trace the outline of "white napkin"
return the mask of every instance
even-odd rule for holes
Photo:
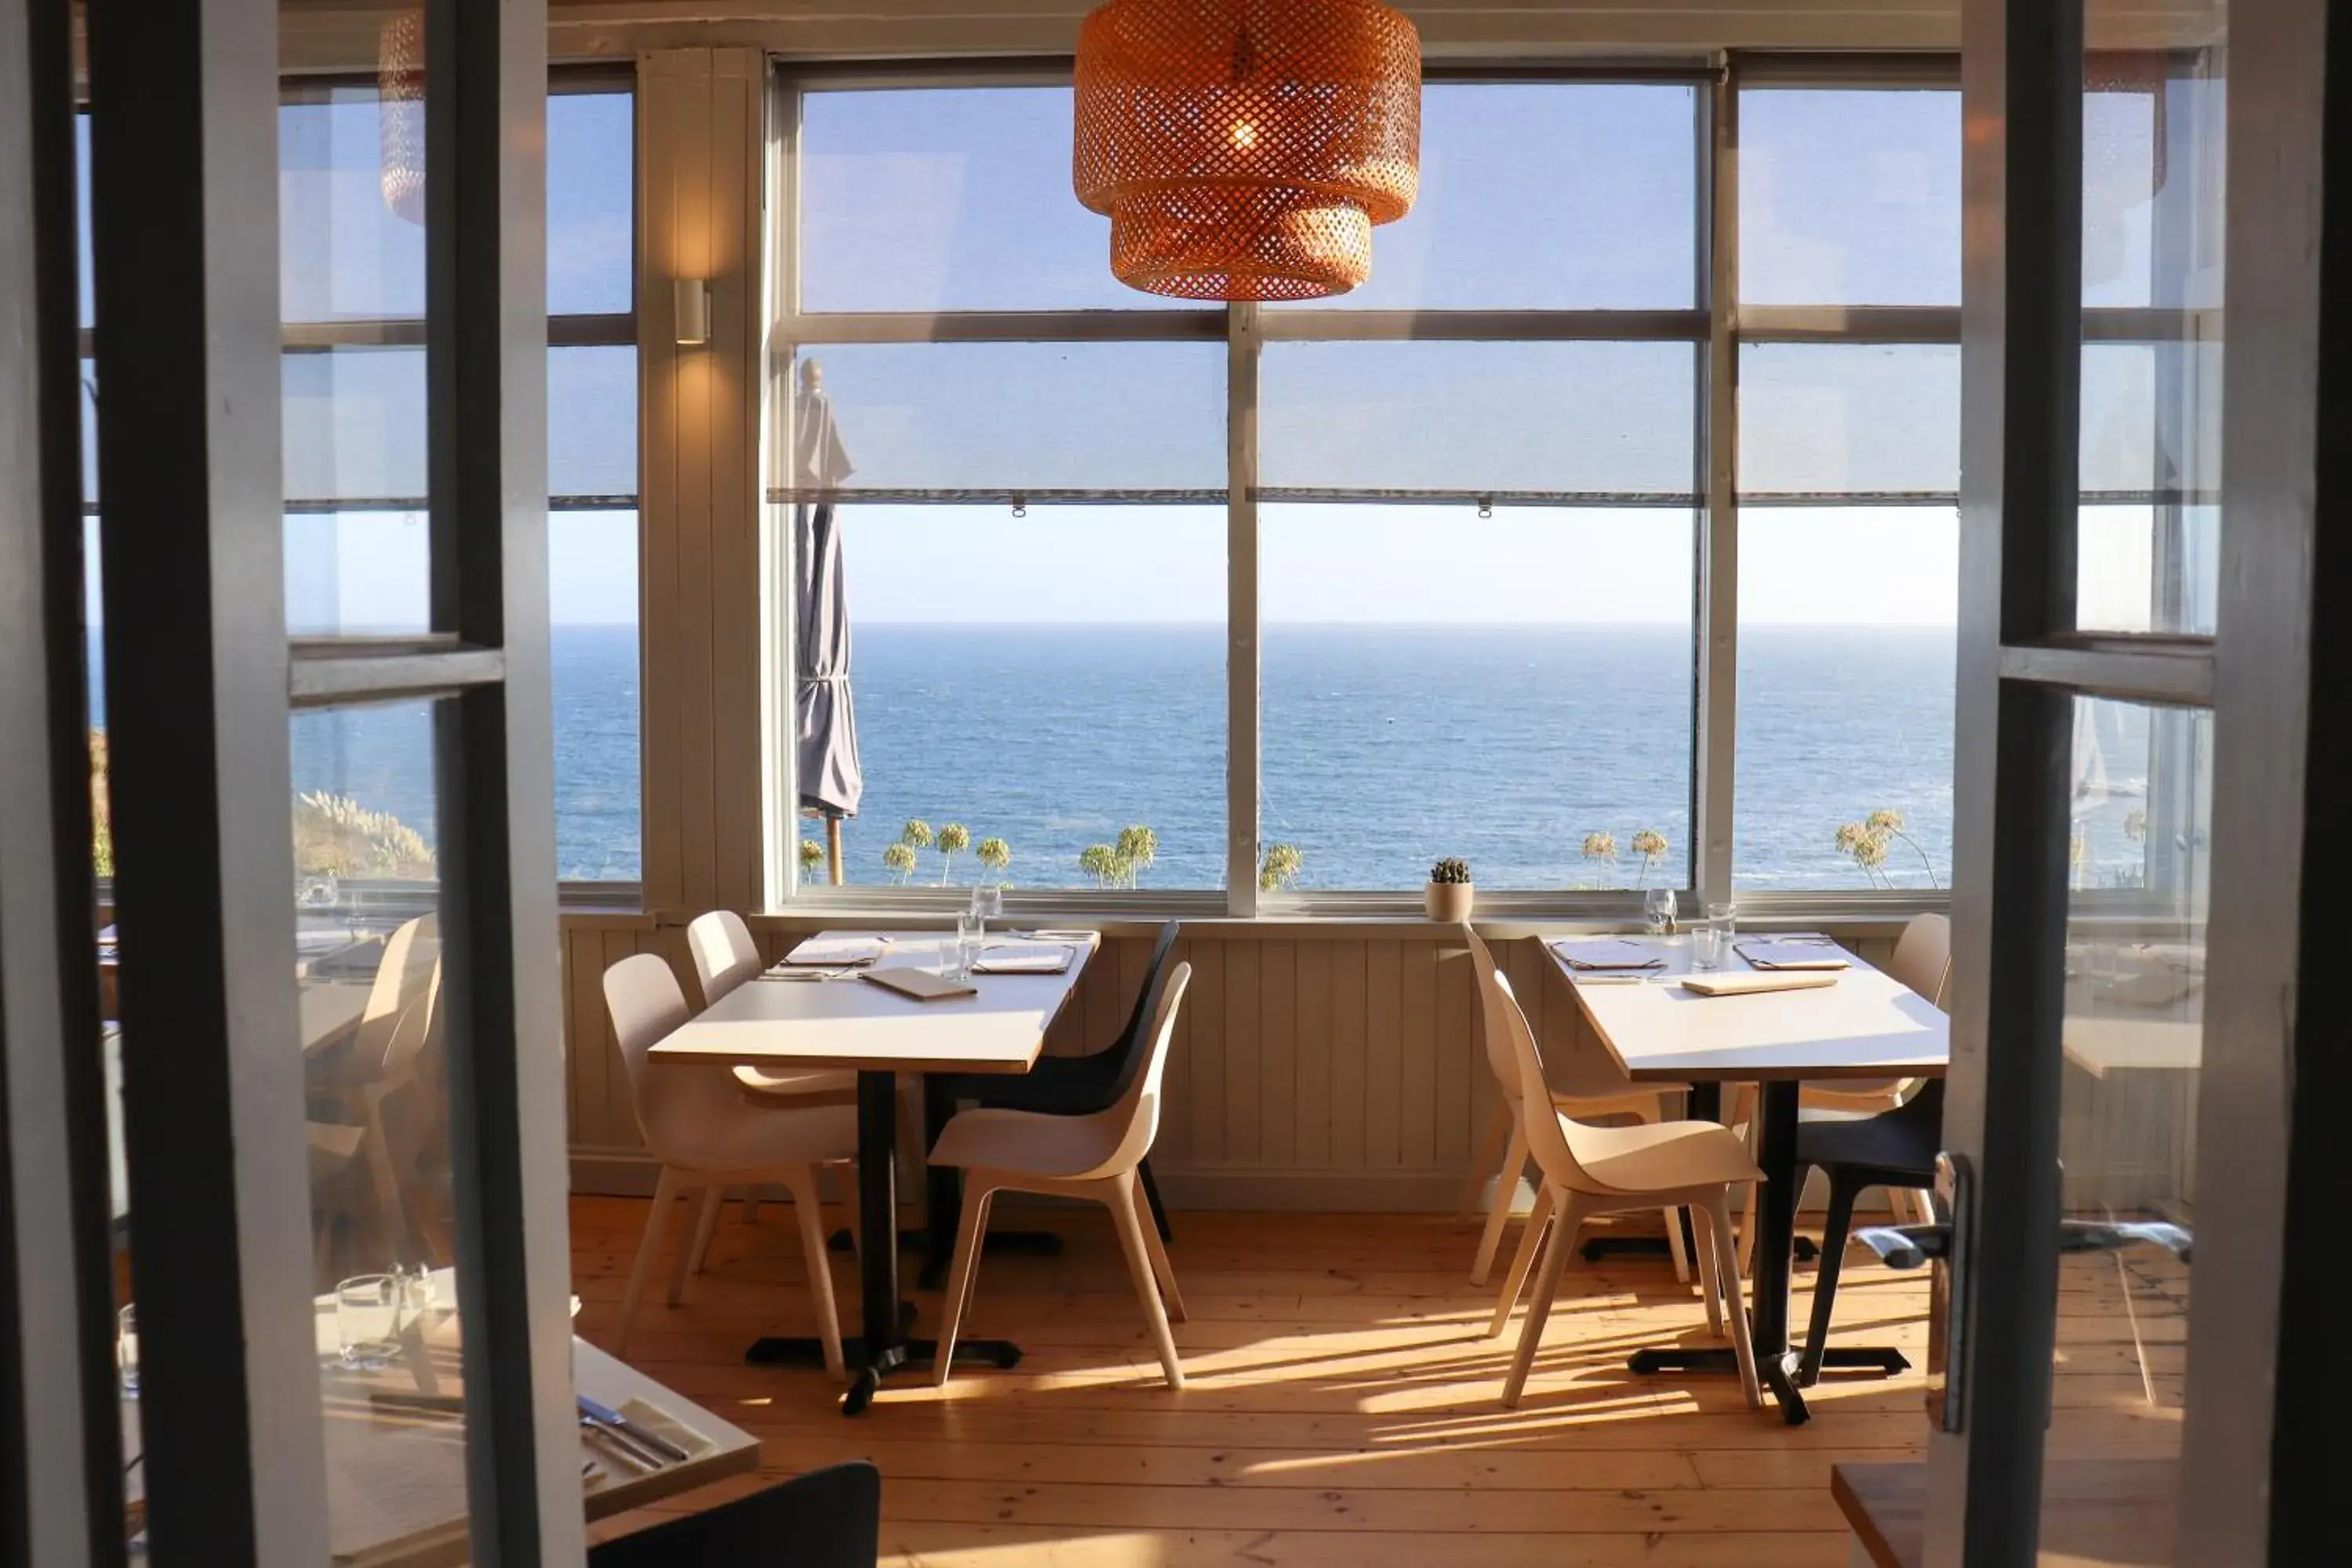
[[[1062,946],[1007,946],[985,950],[974,962],[974,972],[994,973],[1059,973],[1067,972],[1073,958],[1072,949]]]

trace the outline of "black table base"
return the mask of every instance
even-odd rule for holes
[[[843,1401],[844,1415],[861,1415],[869,1407],[885,1377],[900,1371],[934,1369],[938,1342],[932,1339],[902,1338],[874,1355],[862,1336],[853,1336],[843,1341],[844,1358],[853,1376]],[[751,1364],[820,1367],[824,1364],[824,1346],[815,1337],[762,1337],[746,1351],[745,1361]],[[1018,1366],[1024,1352],[1009,1340],[960,1339],[954,1351],[958,1363],[985,1363],[1002,1371]]]
[[[857,1077],[858,1190],[861,1234],[885,1241],[859,1252],[862,1334],[844,1340],[844,1356],[854,1375],[842,1406],[845,1415],[864,1415],[885,1378],[902,1371],[929,1367],[937,1358],[935,1341],[909,1339],[905,1331],[912,1320],[910,1304],[903,1300],[900,1289],[896,1174],[898,1100],[895,1073],[862,1070]],[[822,1346],[814,1339],[770,1337],[756,1341],[746,1352],[746,1361],[757,1364],[823,1364]],[[1006,1341],[971,1340],[958,1342],[956,1355],[1003,1368],[1016,1365],[1022,1353],[1017,1346]],[[929,1232],[935,1238],[940,1229],[936,1209]]]
[[[1811,1417],[1797,1380],[1800,1356],[1790,1346],[1788,1324],[1790,1283],[1798,1246],[1794,1226],[1798,1201],[1796,1152],[1801,1083],[1793,1079],[1768,1080],[1759,1086],[1758,1163],[1765,1178],[1759,1195],[1751,1314],[1753,1351],[1760,1382],[1777,1403],[1788,1426],[1802,1425]],[[1628,1371],[1642,1375],[1677,1372],[1738,1376],[1737,1352],[1729,1349],[1661,1347],[1636,1351],[1627,1361]],[[1910,1364],[1901,1353],[1886,1347],[1828,1348],[1822,1361],[1826,1369],[1867,1370],[1889,1375],[1906,1370]],[[1693,1094],[1693,1115],[1710,1114],[1719,1102],[1711,1086],[1701,1085]]]

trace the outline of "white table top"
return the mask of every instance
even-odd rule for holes
[[[973,974],[976,995],[925,1003],[858,978],[816,981],[754,979],[743,984],[651,1049],[648,1059],[790,1069],[822,1068],[882,1071],[1025,1073],[1042,1051],[1045,1030],[1073,992],[1097,942],[1075,943],[1070,967],[1057,974]],[[895,945],[876,966],[940,969],[952,933],[825,931],[824,937],[887,934]],[[1042,945],[1033,940],[991,935],[990,942],[1024,947]]]
[[[1634,981],[1570,970],[1546,942],[1545,950],[1570,982],[1587,1021],[1631,1079],[1637,1081],[1720,1082],[1860,1079],[1943,1076],[1948,1060],[1948,1020],[1935,1005],[1856,957],[1828,987],[1707,998],[1682,989],[1677,980],[1688,971],[1689,938],[1633,938],[1658,949],[1667,966]],[[1748,969],[1736,955],[1727,962],[1726,973]]]

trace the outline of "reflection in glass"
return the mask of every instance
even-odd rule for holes
[[[994,492],[1192,490],[1222,494],[1225,482],[1224,347],[1223,343],[992,342],[814,346],[800,352],[791,386],[801,389],[814,360],[850,465],[847,489]]]
[[[1958,305],[1960,298],[1961,95],[1952,89],[1750,89],[1739,99],[1739,297],[1743,303],[1769,305]]]
[[[1261,481],[1272,489],[1496,492],[1686,498],[1694,487],[1696,356],[1691,345],[1673,342],[1281,342],[1268,343],[1261,360]]]
[[[1957,346],[1858,344],[1755,344],[1740,349],[1739,480],[1743,496],[1857,494],[1954,497],[1958,489],[1960,352]]]
[[[1405,890],[1423,886],[1436,858],[1465,858],[1482,889],[1556,891],[1689,885],[1692,743],[1694,516],[1685,510],[1607,510],[1500,507],[1482,521],[1472,508],[1286,504],[1262,508],[1262,838],[1297,851],[1281,879],[1302,889]]]
[[[295,917],[289,956],[298,981],[297,1047],[302,1054],[312,1252],[310,1283],[325,1426],[331,1543],[338,1558],[362,1554],[411,1529],[383,1488],[388,1399],[427,1404],[459,1395],[454,1236],[433,702],[296,712],[289,721]],[[451,1439],[403,1450],[403,1491],[463,1495],[464,1443]]]
[[[2073,846],[2070,861],[2061,1136],[2065,1218],[2087,1224],[2161,1221],[2193,1233],[2210,819],[2211,714],[2078,698],[2072,754]],[[2081,1494],[2068,1480],[2090,1461],[2171,1462],[2179,1453],[2191,1268],[2164,1247],[2142,1243],[2118,1250],[2073,1253],[2061,1259],[2053,1417],[2045,1450],[2045,1498]],[[2045,1514],[2042,1562],[2168,1563],[2168,1510],[2151,1510],[2166,1539],[2132,1547],[2112,1533],[2085,1539],[2082,1519],[2057,1508]]]

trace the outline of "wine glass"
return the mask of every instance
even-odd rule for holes
[[[1646,890],[1644,897],[1644,914],[1646,930],[1653,935],[1667,935],[1675,930],[1676,903],[1675,890],[1663,888]]]

